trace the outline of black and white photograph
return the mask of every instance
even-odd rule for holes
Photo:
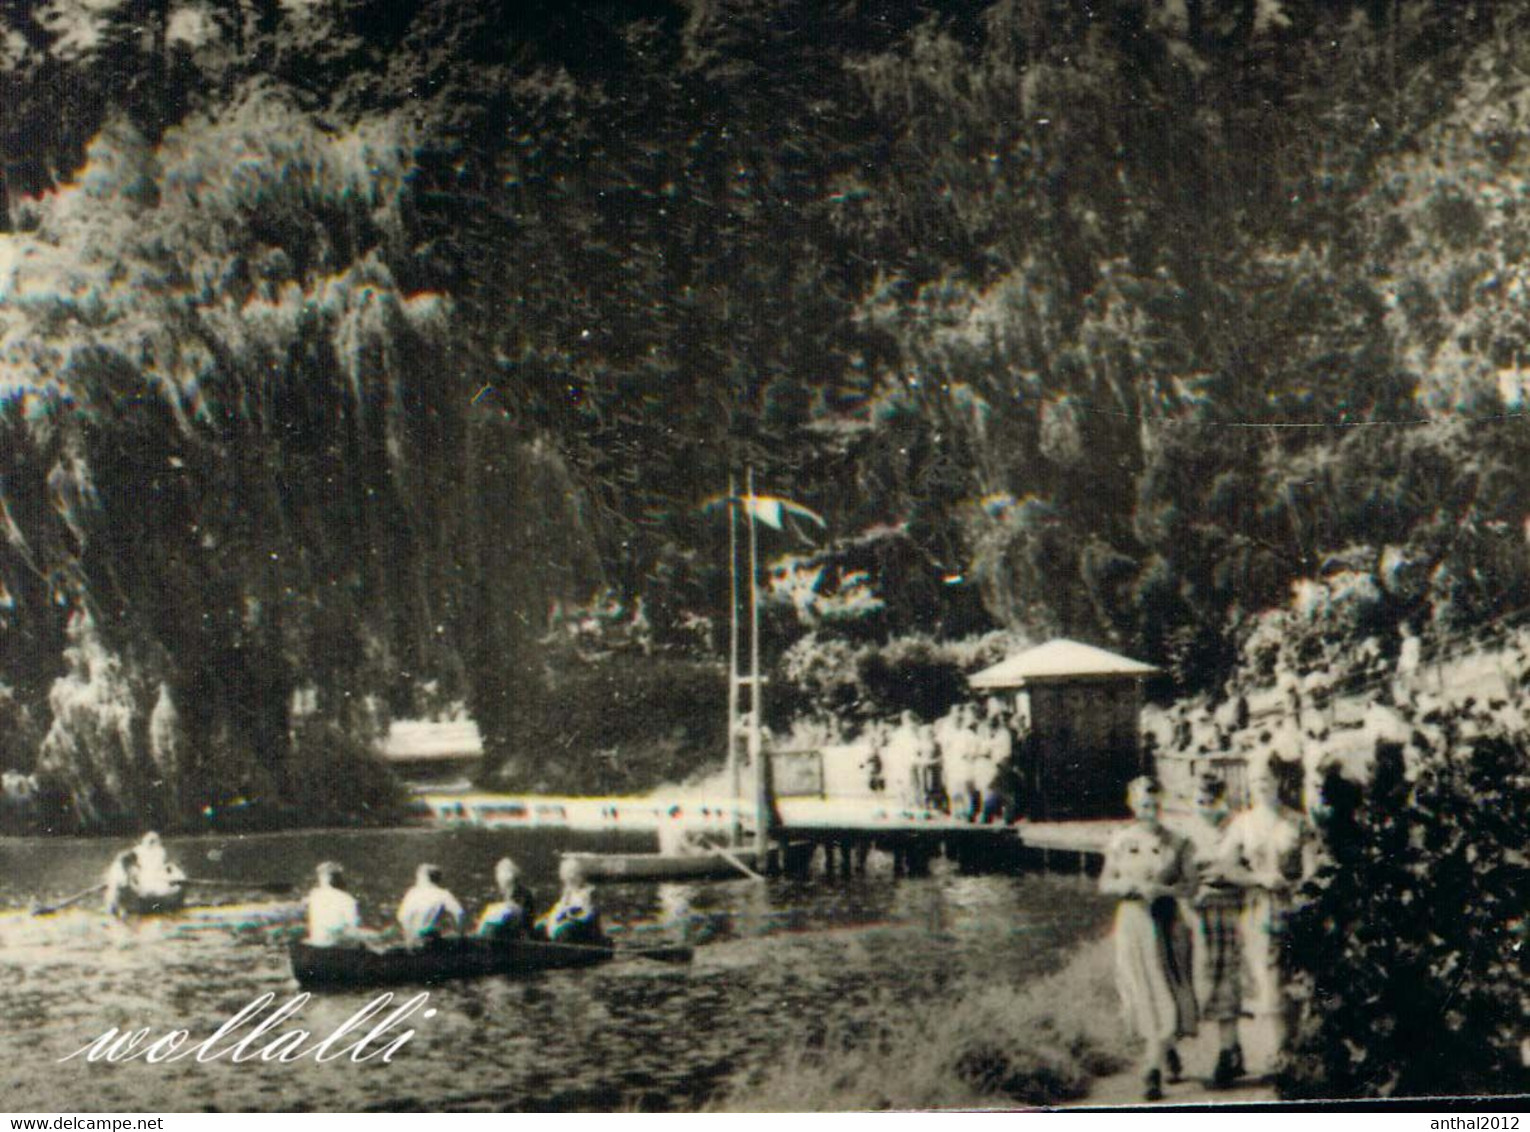
[[[22,1113],[882,1112],[1496,1102],[1530,1092],[1530,2],[1503,0],[0,0],[0,1106]]]

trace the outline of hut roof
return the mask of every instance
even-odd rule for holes
[[[1017,688],[1030,684],[1085,679],[1141,678],[1157,672],[1155,667],[1080,642],[1059,638],[1011,657],[972,676],[968,681],[974,688],[991,689]]]

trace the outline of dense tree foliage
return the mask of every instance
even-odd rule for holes
[[[242,800],[301,800],[324,759],[353,763],[387,717],[464,699],[515,782],[565,781],[546,741],[570,695],[657,685],[631,675],[655,654],[616,650],[604,662],[545,646],[554,613],[608,591],[698,690],[715,670],[726,620],[726,529],[701,503],[744,467],[829,518],[827,543],[771,533],[768,554],[797,556],[773,590],[767,655],[806,671],[785,649],[805,630],[856,651],[910,632],[945,640],[998,627],[1086,636],[1167,666],[1182,691],[1216,685],[1236,663],[1239,626],[1336,561],[1377,576],[1390,616],[1471,624],[1527,603],[1520,370],[1524,353],[1525,16],[1513,6],[1451,0],[972,0],[967,3],[641,0],[596,5],[147,0],[0,2],[0,521],[0,750],[20,766],[39,758],[94,822],[155,811],[171,822]],[[690,751],[712,740],[674,738],[698,691],[652,729]],[[669,774],[688,756],[656,747],[636,764]],[[820,687],[801,686],[780,707],[840,702]],[[647,713],[615,698],[592,712]]]
[[[1504,733],[1469,710],[1454,708],[1424,721],[1409,751],[1395,744],[1379,748],[1371,781],[1363,791],[1337,775],[1328,779],[1322,825],[1325,858],[1289,928],[1287,960],[1306,1007],[1280,1080],[1283,1096],[1312,1098],[1521,1093],[1527,1075],[1520,1054],[1526,998],[1523,919],[1530,881],[1520,850],[1524,820],[1530,817],[1526,751],[1521,738]]]

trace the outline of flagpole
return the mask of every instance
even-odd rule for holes
[[[736,848],[741,840],[741,817],[742,791],[741,770],[738,757],[739,667],[738,568],[737,508],[736,479],[731,473],[728,484],[728,514],[730,553],[730,631],[728,697],[727,762],[733,800],[730,834],[730,844]]]
[[[747,470],[747,505],[748,517],[751,673],[750,720],[748,747],[754,770],[756,794],[756,818],[755,845],[758,863],[768,861],[769,815],[768,780],[762,754],[761,734],[763,702],[760,668],[757,534],[755,516],[756,507],[754,473],[752,466]]]

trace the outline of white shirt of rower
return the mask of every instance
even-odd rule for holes
[[[543,918],[542,923],[549,928],[555,927],[563,921],[584,919],[594,907],[593,891],[591,887],[583,884],[564,888],[558,901]]]
[[[432,931],[445,929],[448,925],[460,929],[465,915],[461,905],[449,891],[424,876],[418,876],[415,885],[404,895],[396,915],[407,940],[420,940]]]
[[[476,934],[485,935],[502,926],[519,920],[523,930],[529,915],[529,910],[513,900],[501,900],[489,903],[483,909],[475,929]]]
[[[309,892],[307,902],[308,944],[318,947],[334,947],[356,942],[361,936],[361,922],[357,901],[351,894],[327,884],[320,884]]]
[[[146,839],[134,848],[137,861],[136,889],[139,893],[150,895],[164,895],[172,893],[186,878],[181,869],[169,861],[163,846],[157,839]]]

